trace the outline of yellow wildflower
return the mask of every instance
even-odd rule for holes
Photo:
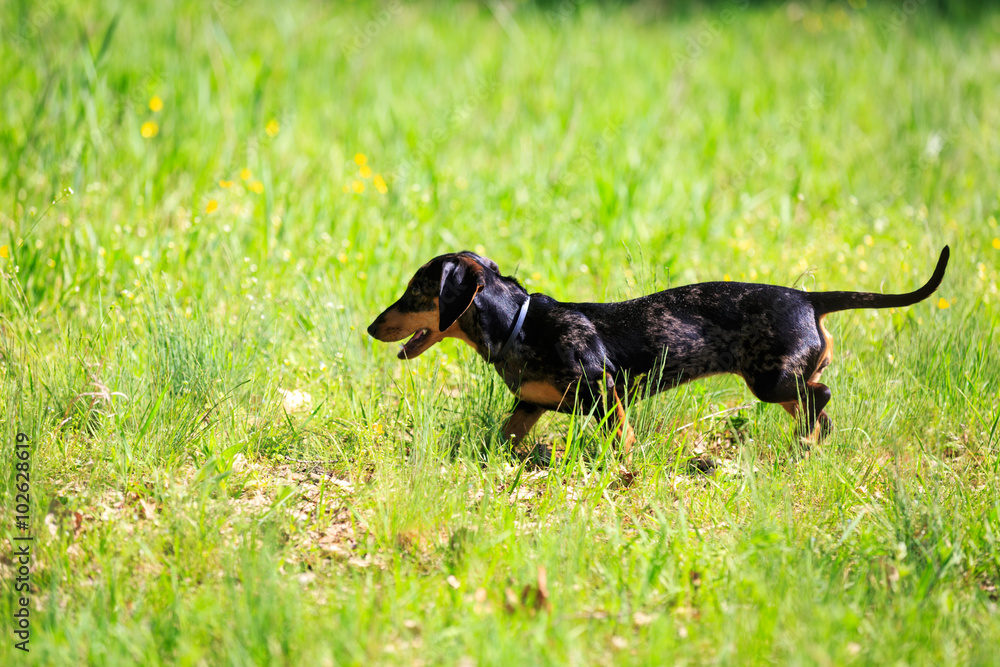
[[[205,210],[205,214],[209,214],[213,212],[218,209],[219,204],[217,200],[213,199],[207,203]]]
[[[219,182],[219,186],[223,188],[229,188],[233,185],[233,181],[229,180],[220,180]]]
[[[259,194],[263,193],[264,189],[263,183],[259,181],[255,181],[249,186],[254,193]]]
[[[269,137],[273,137],[277,135],[280,130],[280,126],[277,120],[272,118],[273,119],[269,120],[265,127],[265,131]]]
[[[157,112],[161,111],[163,107],[163,103],[162,99],[158,96],[154,95],[149,102],[149,107],[152,112]]]
[[[252,171],[248,168],[243,168],[240,173],[240,176],[243,181],[249,181],[252,177]]]
[[[155,137],[158,133],[159,129],[158,124],[154,121],[148,121],[143,123],[141,127],[141,135],[145,138],[150,138]]]
[[[363,182],[360,180],[354,180],[351,185],[354,192],[356,193],[360,193],[364,192],[365,187]]]
[[[999,237],[992,239],[992,244],[993,248],[998,249],[1000,249],[1000,237]]]
[[[359,172],[362,177],[367,179],[371,177],[373,172],[369,166],[366,164],[360,167]]]
[[[354,156],[354,160],[358,166],[364,166],[367,162],[367,158],[363,153],[358,153]]]
[[[937,304],[939,309],[946,309],[950,307],[950,302],[949,304],[948,300],[943,297],[941,297],[938,302]]]
[[[6,259],[9,258],[9,246],[5,244],[5,245],[0,246],[0,258]]]
[[[379,193],[384,194],[388,191],[387,185],[383,177],[379,174],[375,174],[373,180],[375,187]]]

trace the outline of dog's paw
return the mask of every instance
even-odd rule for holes
[[[709,475],[713,474],[718,466],[717,460],[706,454],[701,456],[693,457],[687,461],[687,466],[689,473]]]
[[[620,466],[615,477],[609,485],[609,488],[616,489],[624,489],[630,487],[635,480],[637,476],[635,472],[630,470],[623,466]]]

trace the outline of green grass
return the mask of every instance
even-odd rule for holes
[[[3,533],[0,663],[64,664],[995,664],[1000,634],[1000,411],[1000,308],[1000,106],[996,102],[998,13],[985,11],[973,22],[945,21],[929,3],[872,6],[714,4],[670,14],[651,6],[509,5],[513,22],[481,5],[326,3],[88,3],[5,3],[0,10],[0,339]],[[363,331],[421,263],[440,252],[475,248],[535,290],[566,300],[612,300],[699,280],[728,278],[821,289],[908,290],[925,281],[946,242],[953,257],[939,294],[905,311],[857,311],[833,315],[832,438],[803,456],[784,411],[758,404],[735,377],[711,378],[630,406],[642,446],[626,488],[606,435],[580,416],[543,418],[532,437],[566,454],[551,468],[522,462],[497,446],[495,434],[512,400],[491,370],[459,342],[447,341],[407,365]],[[18,430],[31,437],[32,653],[13,649],[14,445]],[[708,454],[720,464],[708,477],[691,471],[690,459]],[[285,412],[282,399],[295,389],[311,396],[302,409]]]

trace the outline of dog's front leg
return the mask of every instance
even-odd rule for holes
[[[518,400],[511,415],[506,422],[502,429],[502,435],[504,442],[509,444],[512,448],[518,446],[546,410],[542,407],[526,401]]]

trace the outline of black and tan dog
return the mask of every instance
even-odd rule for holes
[[[620,303],[563,303],[542,294],[528,294],[515,278],[501,275],[495,262],[467,251],[435,257],[416,272],[403,295],[369,325],[368,334],[386,343],[412,336],[399,353],[401,360],[414,358],[447,336],[465,340],[497,371],[518,399],[502,434],[517,445],[546,410],[569,412],[576,406],[612,423],[627,454],[634,440],[623,405],[642,392],[656,393],[697,378],[720,373],[739,374],[759,400],[779,404],[801,421],[803,435],[812,435],[819,423],[821,437],[832,425],[824,409],[832,394],[818,379],[831,358],[832,341],[822,321],[828,313],[850,309],[904,307],[931,296],[943,279],[950,252],[946,245],[930,280],[916,291],[898,295],[856,292],[806,292],[779,286],[730,282],[713,282],[682,286]]]

